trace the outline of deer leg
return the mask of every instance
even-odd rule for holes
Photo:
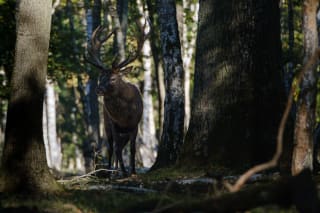
[[[108,136],[108,158],[109,156],[108,161],[108,169],[111,169],[112,168],[112,164],[113,148],[113,141],[112,136],[110,137]]]
[[[117,141],[116,140],[114,145],[115,147],[115,155],[114,159],[115,165],[115,169],[118,170],[118,160],[119,162],[118,150],[119,150]]]
[[[130,160],[131,174],[136,174],[135,167],[135,161],[136,145],[136,138],[138,130],[138,128],[136,128],[130,135]]]
[[[118,169],[118,164],[119,162],[120,169],[126,177],[127,173],[124,166],[122,155],[122,151],[128,140],[128,137],[127,139],[122,137],[120,133],[115,132],[114,137],[115,154],[116,162],[116,169]]]
[[[113,165],[112,160],[113,153],[114,149],[113,150],[114,142],[114,129],[107,112],[104,107],[104,111],[105,131],[107,137],[108,151],[108,169],[111,169]]]
[[[121,170],[126,177],[127,173],[127,172],[124,166],[122,155],[122,151],[124,146],[122,146],[122,143],[118,143],[116,147],[116,150],[115,150],[118,162],[119,162]]]

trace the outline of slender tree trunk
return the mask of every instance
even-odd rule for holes
[[[176,13],[175,0],[156,0],[159,18],[160,34],[164,67],[166,93],[163,131],[159,148],[158,156],[154,165],[153,169],[170,166],[174,165],[180,152],[183,141],[184,133],[184,88],[183,82],[184,73],[181,56],[181,50]]]
[[[118,29],[115,34],[115,41],[114,46],[115,46],[114,50],[114,54],[118,54],[119,60],[122,61],[125,59],[126,39],[126,34],[128,26],[128,0],[117,0],[117,13],[113,13],[114,24],[117,29],[118,27]]]
[[[185,72],[185,77],[184,75],[185,83],[184,82],[185,87],[185,132],[187,131],[189,124],[191,114],[190,101],[191,97],[190,92],[190,75],[194,67],[192,63],[192,58],[194,57],[196,38],[196,33],[189,33],[192,32],[197,32],[198,14],[199,4],[197,1],[189,0],[183,0],[183,23],[182,44],[183,64]],[[192,22],[191,23],[187,20],[191,18]]]
[[[44,103],[43,118],[44,140],[46,151],[47,162],[49,167],[57,171],[61,170],[62,155],[61,148],[61,144],[59,140],[58,140],[56,128],[56,100],[54,88],[54,83],[47,80],[46,83],[46,89]]]
[[[156,82],[158,94],[158,113],[159,117],[158,124],[159,126],[158,137],[159,139],[162,134],[163,130],[164,118],[164,102],[166,94],[165,93],[164,74],[164,70],[162,60],[160,62],[155,65],[156,77]]]
[[[109,12],[110,0],[102,0],[102,4],[103,20],[103,25],[105,26],[109,26],[110,20],[111,18]]]
[[[156,156],[156,149],[158,142],[156,138],[154,115],[153,110],[154,112],[152,97],[152,57],[150,40],[148,38],[144,43],[142,51],[142,62],[144,70],[144,77],[143,100],[143,104],[142,135],[142,145],[140,148],[142,159],[143,166],[150,168],[154,164]],[[137,4],[139,12],[142,17],[140,20],[142,27],[147,20],[144,18],[149,16],[148,12],[144,10],[144,6],[141,0],[137,0]],[[147,27],[144,33],[148,33],[150,27]]]
[[[85,96],[84,98],[85,102],[84,101],[88,133],[88,139],[84,145],[84,153],[86,173],[95,169],[95,157],[98,146],[100,146],[99,120],[98,98],[96,93],[97,81],[97,73],[88,65],[87,70],[89,77],[89,79],[85,86],[83,87]],[[87,41],[91,40],[92,31],[101,23],[100,19],[101,5],[101,1],[97,0],[94,1],[93,10],[90,7],[90,1],[85,0],[86,14],[86,21]]]
[[[52,1],[26,0],[22,0],[17,2],[17,13],[16,17],[17,23],[17,37],[15,55],[15,64],[11,84],[11,96],[9,104],[6,131],[4,151],[2,162],[1,172],[0,191],[5,192],[47,193],[58,191],[59,187],[50,173],[47,164],[43,138],[42,121],[43,104],[47,69],[47,62],[50,33]]]
[[[0,76],[2,84],[0,87],[1,92],[0,101],[0,160],[2,155],[2,150],[4,143],[4,135],[5,131],[7,107],[9,98],[8,82],[10,82],[12,74],[14,67],[14,57],[12,57],[14,54],[16,35],[15,31],[16,27],[15,15],[16,1],[11,0],[9,1],[5,1],[1,4],[0,13],[4,13],[0,22],[1,27],[1,31],[6,33],[2,33],[2,42],[0,50]],[[1,166],[1,160],[0,163]]]
[[[5,137],[4,137],[6,121],[6,116],[7,118],[6,111],[1,109],[4,109],[4,105],[7,105],[8,101],[6,100],[4,100],[0,99],[1,114],[0,119],[0,166],[1,168],[1,163],[2,153],[4,142]]]
[[[156,45],[159,43],[158,32],[158,28],[154,27],[156,23],[155,19],[156,9],[154,5],[155,3],[151,0],[147,0],[146,2],[149,13],[149,17],[152,24],[150,27],[150,41],[153,59],[154,63],[156,86],[157,90],[158,106],[158,123],[159,129],[157,132],[157,136],[159,139],[162,134],[163,123],[164,117],[164,106],[165,88],[164,84],[163,67],[162,59],[160,55],[161,55],[161,48]]]
[[[297,110],[295,126],[294,141],[294,147],[292,167],[292,174],[295,175],[299,173],[304,169],[313,169],[313,143],[315,124],[315,115],[316,101],[317,85],[316,66],[306,72],[301,84],[297,106]],[[306,62],[314,52],[318,46],[318,36],[316,18],[316,14],[319,2],[316,0],[303,0],[303,23],[304,45],[304,62]]]

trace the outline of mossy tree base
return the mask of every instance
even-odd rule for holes
[[[34,195],[38,195],[57,194],[63,192],[63,188],[60,186],[49,172],[43,172],[39,171],[32,174],[27,174],[22,176],[15,173],[10,173],[1,171],[0,180],[0,192],[5,193],[21,194]]]

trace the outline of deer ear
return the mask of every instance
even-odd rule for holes
[[[121,70],[120,71],[121,75],[125,75],[131,72],[133,68],[133,66],[130,66],[125,68]]]

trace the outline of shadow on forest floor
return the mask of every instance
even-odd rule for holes
[[[233,182],[237,177],[233,176],[221,177],[211,177],[203,172],[186,173],[168,169],[147,174],[141,174],[134,177],[114,179],[105,178],[101,178],[94,176],[87,176],[68,178],[68,180],[59,180],[66,189],[64,193],[57,195],[38,198],[33,198],[25,196],[14,195],[1,195],[0,212],[30,212],[35,213],[39,212],[54,213],[68,213],[95,212],[99,213],[110,212],[160,212],[167,206],[171,206],[180,202],[192,202],[196,200],[204,200],[221,196],[221,195],[228,194],[223,184],[224,179]],[[278,174],[261,175],[263,174],[252,177],[245,188],[248,188],[271,183],[280,178]],[[273,212],[299,212],[291,205],[285,206],[269,205],[258,208],[251,209],[246,213]],[[147,210],[140,211],[141,204]],[[320,176],[313,179],[320,181]]]

